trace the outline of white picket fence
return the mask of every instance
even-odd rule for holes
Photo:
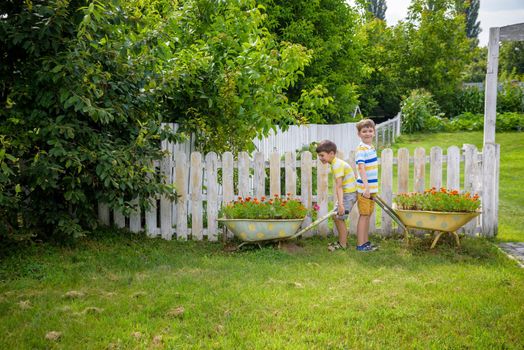
[[[395,143],[396,137],[400,136],[401,132],[401,113],[399,112],[395,117],[384,122],[376,125],[375,140],[375,148],[380,149],[384,147],[388,147]]]
[[[277,150],[282,153],[289,152],[294,152],[308,146],[313,142],[317,142],[327,139],[334,142],[339,150],[347,154],[356,149],[360,141],[357,134],[356,123],[343,123],[341,124],[310,124],[297,126],[293,125],[283,132],[279,127],[275,131],[271,131],[267,137],[253,140],[256,150],[263,153],[267,157],[273,152]],[[401,117],[400,112],[396,117],[376,125],[376,148],[393,145],[395,138],[400,135]],[[173,145],[173,152],[182,151],[189,155],[196,150],[193,134],[190,139],[185,142]],[[178,124],[174,123],[167,123],[163,125],[169,127],[174,131],[178,130]]]
[[[103,224],[129,228],[133,232],[144,230],[151,237],[160,236],[165,239],[217,240],[219,232],[217,218],[220,206],[239,196],[259,197],[290,193],[294,196],[298,196],[307,208],[312,208],[312,202],[320,206],[319,215],[327,214],[328,202],[332,200],[332,190],[328,188],[329,167],[313,160],[311,152],[302,152],[298,161],[294,152],[272,152],[267,159],[262,152],[254,152],[252,159],[246,152],[241,152],[236,160],[229,151],[219,156],[213,152],[203,155],[195,151],[188,157],[184,152],[179,151],[164,159],[158,168],[169,182],[176,185],[179,197],[176,203],[162,196],[147,213],[135,212],[128,219],[118,212],[112,213],[104,203],[99,205],[99,219]],[[499,146],[487,144],[481,155],[473,145],[464,145],[462,150],[455,146],[448,148],[445,156],[441,147],[432,147],[428,155],[423,148],[417,148],[412,156],[407,149],[399,149],[395,158],[391,149],[383,149],[380,158],[380,194],[390,205],[395,192],[420,191],[430,187],[443,187],[477,193],[481,196],[483,213],[481,218],[468,224],[464,231],[468,234],[482,233],[489,236],[496,235],[498,198],[498,173],[500,153]],[[371,231],[383,235],[389,235],[395,231],[390,218],[382,212],[379,225],[372,219]],[[350,233],[355,233],[358,214],[355,207],[350,216]],[[318,234],[325,235],[329,234],[328,222],[323,222],[315,233],[309,231],[308,235]],[[355,168],[354,152],[346,156],[338,154]],[[269,169],[269,186],[266,186],[266,169]],[[397,173],[397,184],[393,183],[394,167]],[[313,189],[313,175],[317,181],[315,195]],[[172,145],[164,143],[164,149],[172,149]],[[284,177],[284,185],[281,187],[281,173]],[[461,162],[463,171],[463,182],[461,183]],[[297,175],[300,168],[300,186]],[[426,174],[429,179],[426,183]]]

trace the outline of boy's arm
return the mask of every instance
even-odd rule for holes
[[[337,210],[337,214],[340,216],[344,215],[345,211],[344,205],[343,202],[343,190],[342,183],[343,177],[338,177],[336,178],[335,179],[335,186],[337,202],[338,203]]]
[[[364,191],[363,196],[367,198],[370,198],[370,192],[369,185],[365,168],[365,163],[358,163],[358,170],[359,174],[364,186]]]

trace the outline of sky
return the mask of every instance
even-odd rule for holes
[[[520,23],[524,23],[524,0],[480,0],[480,6],[478,18],[482,30],[479,36],[479,46],[486,46],[488,41],[490,27],[499,27],[512,24]],[[387,7],[386,14],[386,19],[389,25],[393,25],[406,17],[408,7],[412,0],[386,0]],[[348,0],[348,3],[355,3],[351,0]]]

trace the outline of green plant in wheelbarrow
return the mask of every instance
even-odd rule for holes
[[[280,240],[295,238],[325,220],[334,215],[334,211],[320,218],[305,228],[299,231],[300,228],[309,211],[301,202],[298,198],[293,198],[289,193],[285,198],[275,194],[272,198],[260,197],[262,198],[238,197],[235,201],[228,203],[221,209],[219,222],[222,222],[234,235],[245,243],[257,243],[265,241]]]
[[[385,210],[405,227],[407,233],[409,228],[415,228],[433,231],[437,233],[431,248],[433,248],[442,234],[446,232],[454,235],[458,246],[460,246],[460,242],[456,231],[461,227],[480,214],[479,210],[480,206],[479,196],[468,193],[461,193],[456,190],[430,188],[422,193],[403,193],[396,196],[393,201],[396,207],[392,211]],[[377,202],[382,206],[386,204],[379,198]]]

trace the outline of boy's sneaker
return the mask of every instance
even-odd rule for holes
[[[328,251],[333,252],[340,249],[340,250],[344,250],[348,248],[343,246],[338,242],[339,241],[331,243],[328,246]]]
[[[378,250],[378,247],[375,246],[370,243],[369,241],[361,245],[356,247],[357,252],[358,251],[369,252]]]

